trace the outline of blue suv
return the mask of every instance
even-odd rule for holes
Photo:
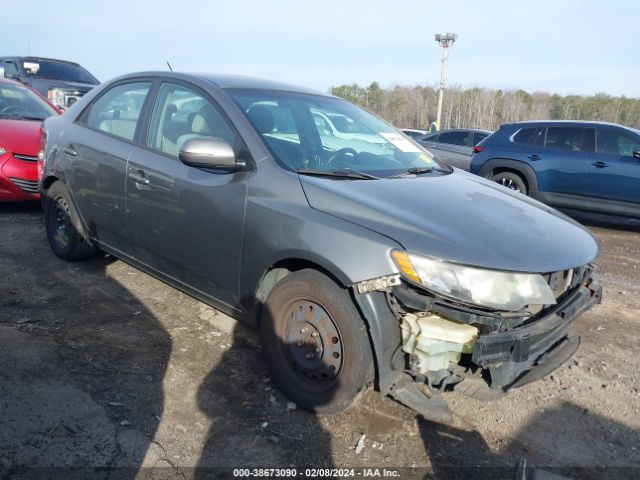
[[[530,196],[554,207],[631,217],[640,218],[640,131],[609,123],[577,121],[532,121],[501,125],[500,129],[476,146],[471,161],[470,172],[493,180],[504,186]]]

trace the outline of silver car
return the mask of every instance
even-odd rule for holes
[[[123,76],[93,89],[62,116],[45,121],[40,167],[47,237],[54,253],[67,261],[85,258],[102,249],[224,312],[258,326],[271,375],[286,395],[300,406],[313,411],[334,412],[347,408],[371,385],[431,419],[446,420],[449,414],[440,392],[452,388],[477,395],[497,395],[547,374],[574,354],[580,340],[569,331],[576,316],[600,301],[602,291],[590,263],[598,254],[598,244],[586,230],[554,210],[492,182],[435,161],[421,146],[373,115],[341,99],[289,85],[238,77],[151,72]],[[318,115],[346,122],[351,134],[338,136],[318,122]],[[426,397],[415,385],[422,382],[431,393]]]
[[[474,146],[490,135],[491,131],[475,129],[453,129],[427,135],[417,140],[422,145],[433,155],[435,159],[443,162],[455,167],[463,169],[467,171],[470,169],[470,164]]]

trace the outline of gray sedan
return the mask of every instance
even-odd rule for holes
[[[452,166],[463,169],[468,171],[470,167],[471,156],[473,152],[473,147],[492,133],[491,131],[475,129],[453,129],[427,135],[417,140],[438,160],[444,162]]]
[[[495,183],[435,161],[422,147],[377,117],[341,99],[290,85],[237,77],[150,72],[124,76],[95,88],[59,117],[47,119],[44,125],[45,150],[39,153],[47,238],[54,253],[65,260],[80,260],[102,249],[228,314],[259,327],[265,359],[275,383],[297,404],[312,411],[336,412],[351,406],[371,385],[435,421],[450,418],[440,392],[452,388],[474,395],[494,395],[544,376],[573,355],[580,339],[569,332],[573,319],[600,300],[601,290],[590,263],[598,254],[597,242],[584,228],[554,210]],[[343,120],[351,133],[339,135],[318,118]],[[429,396],[419,390],[415,382],[425,383]]]

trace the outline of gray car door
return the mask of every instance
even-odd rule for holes
[[[238,305],[238,283],[245,200],[247,194],[246,173],[224,173],[209,171],[185,165],[178,159],[178,153],[183,144],[191,138],[212,137],[225,139],[238,153],[241,142],[240,137],[214,101],[196,87],[167,82],[161,84],[151,114],[146,148],[135,147],[128,162],[126,188],[126,224],[131,243],[130,252],[138,261],[203,296],[210,298],[234,310]]]
[[[439,134],[435,140],[423,143],[436,159],[444,162],[452,166],[468,170],[473,147],[471,144],[473,131],[447,131]]]
[[[138,121],[152,82],[136,81],[117,85],[106,91],[90,104],[75,123],[71,124],[63,133],[60,141],[67,160],[67,179],[82,218],[92,236],[108,246],[121,250],[125,244],[125,213],[124,209],[126,165],[139,125]]]

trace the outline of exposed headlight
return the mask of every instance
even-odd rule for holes
[[[4,148],[0,147],[0,155],[2,155],[6,153],[6,150]]]
[[[515,273],[478,268],[445,262],[422,256],[407,253],[403,251],[393,250],[392,257],[405,278],[443,296],[454,298],[464,302],[502,310],[516,311],[528,305],[546,305],[555,304],[556,300],[552,291],[542,275],[538,274]]]

